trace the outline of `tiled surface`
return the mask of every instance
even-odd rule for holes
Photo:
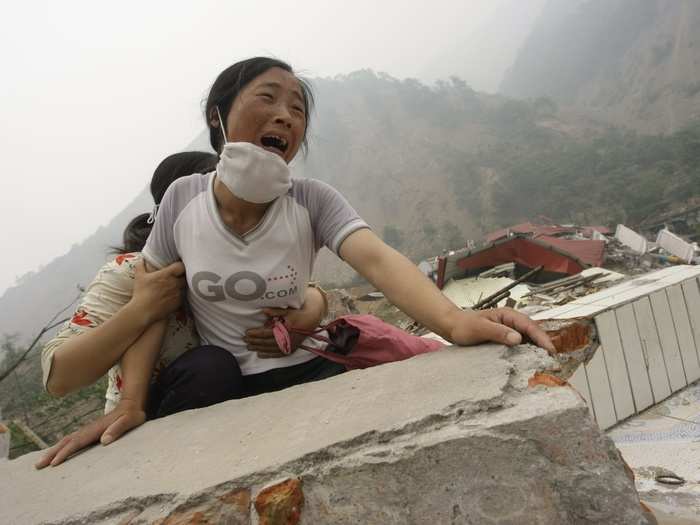
[[[554,318],[567,319],[579,317],[589,317],[603,311],[617,307],[654,292],[688,280],[695,280],[697,287],[697,280],[700,275],[700,266],[680,265],[665,268],[636,278],[593,294],[582,297],[561,307],[537,314],[534,319]]]
[[[614,311],[607,311],[596,317],[596,324],[600,338],[603,343],[597,352],[602,352],[612,393],[616,415],[616,421],[622,420],[634,414],[635,408],[630,383],[630,379],[626,364],[616,318]]]
[[[676,285],[666,289],[667,297],[671,311],[671,315],[683,363],[683,366],[688,384],[700,379],[700,365],[698,358],[697,347],[692,329],[690,324],[689,313],[684,297],[683,290],[681,285]]]
[[[671,389],[664,359],[649,298],[644,297],[633,304],[637,327],[643,351],[645,362],[650,380],[653,395],[655,404],[668,397],[671,393]]]
[[[609,293],[601,301],[608,305],[594,316],[601,345],[576,379],[579,391],[587,391],[593,413],[601,428],[606,429],[658,403],[700,378],[700,284],[695,274],[700,273],[700,267],[672,267],[645,276],[636,283],[647,293],[636,298],[633,302],[611,303],[612,298],[621,296],[617,292]],[[576,312],[587,311],[596,305],[574,305]],[[542,317],[554,318],[550,311],[541,313]]]
[[[616,414],[612,395],[606,369],[603,353],[599,349],[594,355],[590,362],[585,365],[587,377],[591,394],[592,406],[596,420],[601,428],[606,429],[615,424],[618,420]]]
[[[642,344],[636,322],[633,305],[627,304],[615,310],[615,316],[629,374],[631,388],[636,411],[639,412],[653,405],[654,401],[646,360],[642,348]]]
[[[650,294],[650,299],[656,327],[663,354],[671,388],[674,392],[679,390],[687,385],[686,378],[675,332],[674,324],[667,298],[665,290],[659,290]]]

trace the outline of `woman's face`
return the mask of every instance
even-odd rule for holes
[[[306,115],[304,101],[300,84],[294,75],[280,68],[273,67],[250,81],[240,92],[234,101],[226,118],[227,139],[231,142],[249,142],[279,155],[288,163],[294,158],[302,142],[306,125]]]

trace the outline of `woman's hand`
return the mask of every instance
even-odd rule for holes
[[[274,317],[284,317],[289,326],[305,330],[315,330],[326,315],[326,299],[322,292],[316,288],[310,287],[306,290],[305,301],[301,309],[287,308],[289,309],[269,308],[262,310],[270,319]],[[247,330],[244,340],[247,344],[248,350],[256,352],[260,358],[279,358],[285,355],[278,346],[273,334],[272,328],[267,326]],[[292,333],[290,334],[293,351],[297,349],[306,336]]]
[[[182,301],[182,289],[186,286],[185,275],[185,268],[182,262],[177,262],[156,271],[147,272],[144,261],[140,260],[136,265],[134,288],[132,298],[129,304],[147,318],[149,324],[165,318],[179,308]]]
[[[511,346],[519,344],[523,341],[523,336],[537,345],[551,352],[556,351],[548,335],[531,319],[527,316],[510,308],[496,308],[482,311],[460,311],[452,322],[452,329],[450,335],[452,342],[459,345],[472,345],[484,342],[494,342]]]
[[[130,430],[139,426],[145,422],[146,416],[142,406],[127,399],[122,399],[113,411],[87,424],[80,429],[65,437],[53,446],[47,449],[43,457],[35,464],[35,468],[41,469],[47,466],[56,466],[60,464],[73,454],[99,441],[104,445],[108,445]]]

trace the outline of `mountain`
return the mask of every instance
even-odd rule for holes
[[[66,254],[55,259],[35,272],[30,272],[20,277],[15,285],[7,289],[0,299],[0,309],[3,313],[0,323],[0,334],[19,334],[22,340],[27,340],[48,324],[55,314],[71,303],[79,295],[78,286],[84,287],[91,282],[100,266],[105,262],[111,247],[119,245],[124,228],[131,218],[150,209],[153,203],[145,188],[124,210],[107,225],[99,228],[96,232],[83,242],[74,244]],[[66,318],[73,310],[69,308],[59,319]]]
[[[529,36],[546,0],[497,0],[492,3],[490,14],[483,19],[470,30],[456,33],[450,44],[439,50],[425,65],[418,76],[422,79],[441,79],[457,76],[477,91],[492,93],[497,92],[505,71],[512,65],[525,39]]]
[[[648,214],[700,193],[700,124],[666,136],[647,136],[597,125],[594,120],[574,118],[549,97],[521,100],[475,92],[456,76],[430,87],[411,79],[401,81],[382,73],[365,70],[341,76],[313,80],[318,104],[310,126],[310,151],[293,164],[294,175],[322,179],[337,188],[384,240],[414,260],[464,246],[467,239],[480,239],[483,232],[543,214],[556,221],[604,224],[615,220],[640,221]],[[107,226],[37,272],[26,276],[0,298],[0,333],[20,333],[24,341],[37,332],[60,309],[76,296],[76,284],[87,285],[104,260],[107,246],[118,244],[123,226],[136,214],[151,209],[145,191]],[[346,285],[357,278],[352,270],[325,249],[317,261],[315,277],[328,286]],[[188,149],[206,148],[203,134]]]
[[[694,0],[549,0],[511,67],[504,76],[499,92],[508,96],[522,98],[550,97],[560,105],[570,107],[590,118],[647,133],[664,133],[677,131],[700,116],[700,2]]]

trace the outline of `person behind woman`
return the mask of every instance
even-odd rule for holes
[[[129,222],[123,233],[123,245],[114,250],[119,254],[103,266],[84,294],[72,317],[42,349],[43,382],[48,391],[55,395],[62,396],[93,383],[109,370],[105,412],[111,411],[119,401],[122,378],[118,361],[146,327],[156,320],[164,318],[180,307],[180,289],[184,282],[182,265],[175,264],[156,281],[138,271],[141,251],[152,227],[153,214],[144,213],[137,216]],[[176,179],[199,171],[206,172],[216,163],[216,156],[203,152],[186,152],[172,155],[163,160],[155,170],[149,187],[157,209],[168,186]],[[198,344],[198,338],[186,316],[178,315],[170,317],[161,359],[173,360],[172,352],[179,353]]]
[[[43,382],[49,393],[61,396],[93,383],[108,372],[108,383],[104,416],[63,439],[48,450],[36,466],[57,465],[72,453],[100,439],[106,444],[118,438],[129,429],[141,424],[148,418],[160,417],[174,411],[205,406],[218,401],[211,387],[201,396],[193,395],[183,396],[176,407],[172,405],[153,384],[154,376],[189,350],[199,346],[199,339],[191,318],[180,306],[183,266],[179,262],[157,272],[145,273],[140,252],[152,227],[153,217],[168,186],[174,181],[188,174],[211,171],[218,160],[214,154],[199,152],[184,152],[169,156],[155,169],[150,188],[156,206],[152,214],[140,214],[129,223],[123,234],[123,246],[115,250],[120,254],[103,266],[87,289],[73,316],[52,340],[45,345],[42,352]],[[307,302],[300,311],[266,310],[269,315],[286,315],[292,324],[310,329],[317,326],[325,312],[325,297],[320,289],[307,292]],[[256,341],[247,348],[264,356],[277,349],[268,328],[258,327],[249,331]],[[161,319],[164,334],[140,335],[150,326]],[[171,366],[168,370],[171,376],[174,370]]]
[[[187,269],[188,300],[202,340],[207,343],[207,359],[190,364],[187,377],[181,381],[199,384],[204,376],[228,387],[224,397],[233,398],[267,392],[341,373],[345,368],[306,352],[264,359],[245,350],[247,328],[264,321],[262,307],[271,303],[278,307],[299,307],[319,249],[325,245],[386,295],[389,301],[445,339],[462,346],[489,340],[509,345],[519,344],[524,333],[540,346],[553,348],[547,336],[531,319],[506,307],[482,312],[463,311],[452,303],[406,258],[380,240],[338,191],[316,179],[291,179],[288,165],[305,145],[313,97],[306,83],[295,75],[290,65],[275,59],[260,57],[239,62],[224,70],[214,82],[206,103],[205,116],[210,132],[210,144],[221,155],[215,172],[178,179],[168,190],[142,254],[157,269],[181,259]],[[166,388],[168,395],[177,398],[184,390],[179,383],[176,388]]]

